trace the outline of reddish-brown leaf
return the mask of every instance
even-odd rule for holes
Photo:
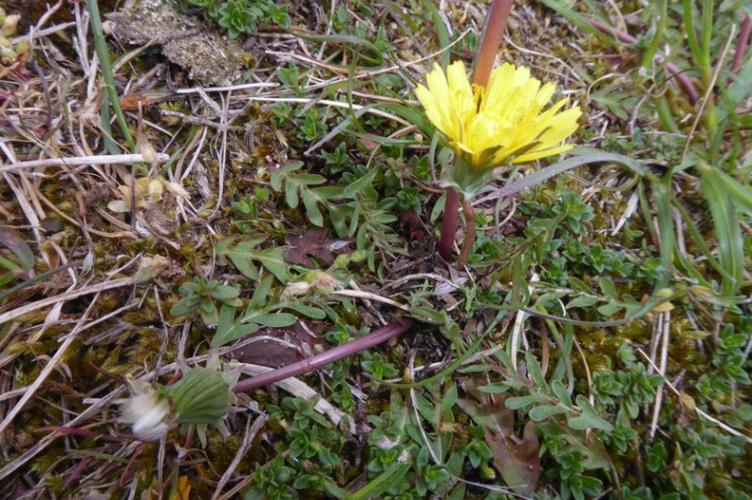
[[[420,243],[424,241],[428,234],[425,227],[421,222],[419,215],[413,210],[406,210],[401,213],[399,223],[400,233],[408,237],[410,242]]]
[[[513,435],[505,435],[486,429],[485,438],[494,455],[494,465],[498,469],[507,485],[518,494],[529,497],[536,491],[541,473],[541,468],[539,454],[539,443],[534,421],[529,421],[524,427],[522,440]]]
[[[121,97],[121,106],[124,111],[137,111],[140,104],[143,109],[168,98],[172,95],[170,91],[157,90],[155,91],[151,91],[131,92]]]

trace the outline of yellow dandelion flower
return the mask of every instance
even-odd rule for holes
[[[522,163],[568,151],[575,146],[561,143],[575,132],[581,111],[577,105],[561,112],[568,99],[561,99],[544,111],[557,87],[551,83],[542,84],[539,80],[531,76],[529,69],[505,63],[494,70],[486,87],[474,86],[469,82],[463,62],[457,61],[449,65],[446,75],[437,63],[427,77],[427,86],[419,85],[416,90],[416,94],[429,119],[446,137],[450,147],[472,167],[487,169],[509,163]]]

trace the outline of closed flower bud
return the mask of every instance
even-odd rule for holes
[[[313,271],[308,273],[307,279],[320,293],[331,293],[340,283],[331,275],[322,271]]]
[[[283,297],[287,298],[305,295],[313,290],[326,294],[331,293],[340,283],[332,276],[325,272],[316,270],[308,272],[304,277],[304,281],[293,282],[288,284],[283,292]]]
[[[282,294],[283,298],[295,297],[305,295],[313,288],[313,285],[305,281],[299,281],[297,282],[288,283]]]
[[[236,400],[229,384],[221,372],[208,368],[193,368],[188,370],[180,381],[165,390],[165,394],[169,396],[173,403],[176,416],[179,423],[184,424],[197,424],[218,425],[227,414],[231,405]]]

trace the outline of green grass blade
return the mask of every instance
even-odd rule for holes
[[[110,109],[109,102],[110,104],[109,94],[105,93],[103,97],[100,113],[100,123],[99,127],[102,132],[103,142],[105,147],[110,154],[119,154],[122,152],[113,138],[111,125],[110,122]]]
[[[744,263],[744,253],[742,235],[733,200],[729,195],[721,178],[719,170],[704,164],[700,169],[702,179],[700,185],[700,189],[709,206],[715,229],[715,234],[718,246],[720,264],[729,276],[724,275],[722,282],[722,295],[731,296],[738,290],[742,282]]]
[[[701,66],[702,58],[702,53],[696,37],[694,21],[693,6],[693,0],[683,0],[683,24],[682,26],[686,35],[688,44],[696,65]]]
[[[711,64],[711,51],[713,31],[714,0],[703,0],[702,11],[702,23],[701,38],[702,68],[710,68]]]
[[[378,498],[397,481],[406,474],[412,465],[410,460],[404,462],[399,460],[386,468],[383,472],[350,496],[350,500],[366,500],[372,498]]]
[[[374,107],[394,114],[403,118],[416,126],[425,137],[432,137],[435,133],[436,129],[427,118],[423,112],[406,104],[388,103],[378,103],[380,104],[374,106]]]
[[[649,45],[643,56],[642,66],[645,70],[649,70],[652,66],[655,55],[659,47],[663,40],[663,35],[667,24],[668,16],[668,0],[661,0],[659,8],[659,18],[656,27],[655,33],[651,40]]]
[[[675,196],[672,200],[674,206],[679,212],[683,221],[683,225],[707,261],[720,275],[730,277],[712,253],[700,231],[692,219],[689,212]],[[700,281],[706,280],[701,274],[692,267],[691,270],[694,278]],[[689,262],[683,261],[684,266],[689,268]]]
[[[672,268],[675,245],[675,237],[669,191],[670,186],[663,182],[654,182],[652,187],[654,194],[654,199],[657,210],[658,225],[660,233],[660,249],[662,264],[665,269],[670,271]],[[663,274],[657,286],[664,287],[668,285],[668,276],[671,274]]]
[[[129,131],[126,119],[121,107],[114,79],[111,61],[105,39],[97,0],[87,0],[90,19],[97,55],[99,59],[102,75],[104,79],[110,102],[115,114],[126,144],[131,151],[135,153],[135,144]]]
[[[616,163],[626,167],[639,175],[643,175],[647,173],[647,169],[638,161],[630,157],[618,154],[608,153],[593,149],[587,148],[574,150],[574,153],[586,153],[580,154],[539,170],[518,180],[504,186],[493,195],[494,198],[509,196],[539,184],[555,176],[579,166],[594,163]]]
[[[559,0],[542,0],[542,3],[547,7],[553,10],[571,22],[580,30],[594,35],[602,41],[615,46],[620,45],[620,42],[596,29],[581,15],[570,7],[569,3]]]
[[[445,49],[450,43],[450,35],[441,17],[432,0],[423,0],[423,4],[430,14],[435,29],[439,44],[441,49]],[[450,57],[451,55],[449,50],[443,50],[439,57],[440,57],[441,66],[446,70],[450,62]]]

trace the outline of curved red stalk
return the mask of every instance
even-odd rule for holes
[[[403,319],[343,345],[335,347],[324,352],[304,359],[281,368],[238,382],[233,388],[233,392],[238,393],[246,392],[293,377],[309,373],[335,361],[348,357],[356,353],[373,347],[405,332],[413,325],[412,319]]]

